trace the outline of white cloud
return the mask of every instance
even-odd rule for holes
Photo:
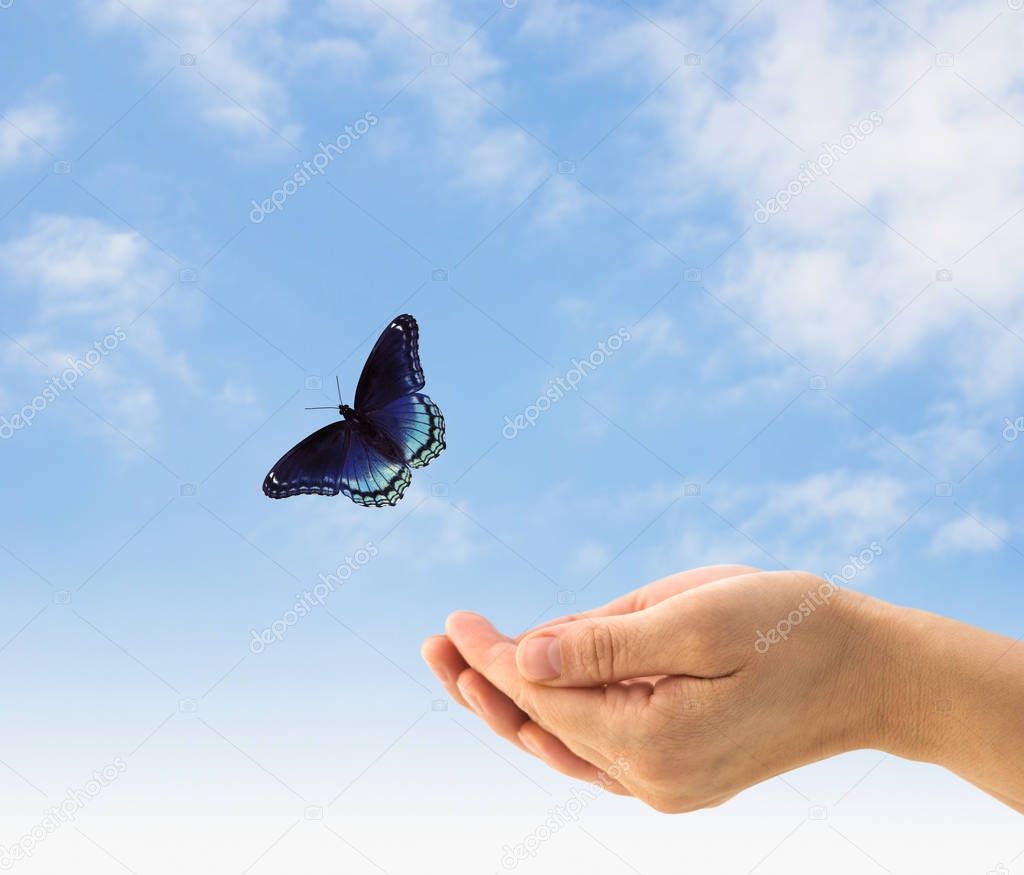
[[[866,550],[873,558],[856,574],[856,588],[867,587],[885,566],[890,548],[885,539],[902,526],[919,527],[922,521],[912,514],[922,501],[909,485],[883,471],[840,469],[788,480],[775,479],[756,486],[740,485],[723,479],[704,487],[701,496],[687,495],[685,484],[678,480],[657,481],[621,491],[585,495],[566,484],[556,484],[534,498],[529,524],[538,542],[558,530],[558,521],[571,518],[595,533],[596,538],[578,544],[570,557],[569,570],[588,577],[610,564],[608,582],[617,577],[632,586],[676,570],[720,563],[745,563],[768,569],[784,566],[820,574],[842,574],[845,565]],[[564,553],[564,543],[558,542],[558,550]]]
[[[62,114],[53,103],[36,101],[17,105],[4,111],[0,121],[0,172],[27,162],[44,160],[48,157],[47,152],[58,149],[68,128]]]
[[[790,484],[770,484],[756,491],[768,497],[746,521],[753,527],[759,529],[778,529],[781,521],[786,529],[796,535],[808,534],[823,526],[838,526],[845,532],[851,549],[872,538],[887,535],[889,527],[900,524],[906,517],[908,490],[903,482],[885,474],[839,470],[812,476]]]
[[[212,5],[199,0],[167,5],[156,0],[136,0],[129,9],[117,0],[86,4],[86,15],[98,26],[130,28],[154,48],[153,74],[178,64],[180,53],[196,55],[196,66],[175,69],[175,79],[188,80],[193,93],[201,96],[204,119],[248,137],[269,142],[277,139],[270,128],[301,148],[302,125],[296,120],[290,91],[298,87],[302,76],[328,74],[345,79],[358,72],[384,92],[403,93],[402,101],[413,99],[413,113],[426,114],[432,147],[448,167],[452,178],[476,192],[503,194],[509,201],[523,198],[554,170],[555,157],[502,112],[510,97],[500,76],[503,64],[487,46],[487,29],[477,30],[484,16],[463,17],[451,3],[401,0],[382,6],[357,0],[324,0],[306,15],[316,21],[315,38],[294,26],[298,17],[285,0],[236,0]],[[428,63],[431,54],[446,54],[446,64]],[[422,149],[422,123],[415,148]],[[556,200],[551,202],[556,210],[567,209]],[[502,6],[498,14],[515,14]]]
[[[0,260],[7,271],[35,293],[39,306],[39,316],[46,321],[86,316],[96,320],[123,320],[135,317],[146,301],[159,293],[161,280],[150,245],[135,231],[117,228],[96,219],[63,215],[45,214],[35,216],[22,236],[0,247]],[[165,269],[163,279],[170,275]]]
[[[672,513],[679,516],[690,515],[676,527],[682,533],[679,543],[666,547],[666,555],[658,559],[662,567],[689,567],[699,562],[749,562],[762,567],[774,567],[775,562],[821,574],[838,572],[848,558],[875,543],[883,546],[887,537],[909,520],[915,505],[913,493],[903,481],[882,472],[864,472],[842,469],[788,481],[767,482],[755,487],[723,483],[707,490],[704,499],[681,497]],[[640,492],[635,498],[651,508],[663,507],[672,497],[682,495],[682,485],[667,492],[660,488],[656,498]],[[871,577],[867,571],[858,582],[858,587]]]
[[[157,375],[194,387],[197,379],[183,352],[174,348],[166,339],[167,323],[177,311],[173,300],[163,295],[160,306],[139,317],[175,279],[166,259],[135,231],[125,230],[94,218],[54,214],[35,215],[22,235],[0,246],[0,269],[13,280],[12,288],[30,298],[36,305],[27,325],[6,351],[7,362],[27,374],[23,386],[31,395],[40,389],[39,382],[62,372],[70,359],[82,358],[95,343],[112,334],[123,331],[125,339],[81,380],[101,406],[101,414],[137,440],[150,441],[159,420],[159,404],[151,382]]]
[[[655,312],[648,315],[629,329],[631,339],[648,357],[661,356],[679,357],[685,354],[686,347],[683,341],[681,328],[671,317],[661,312]]]
[[[519,36],[541,46],[572,43],[580,49],[565,62],[570,74],[608,73],[642,96],[675,72],[587,162],[615,159],[615,147],[627,144],[636,171],[614,174],[608,199],[680,252],[718,252],[746,228],[748,232],[703,276],[706,285],[814,373],[829,375],[853,358],[832,382],[845,389],[870,386],[893,372],[933,361],[937,378],[916,422],[897,440],[941,476],[962,475],[999,437],[990,426],[1019,404],[1024,372],[1024,250],[1018,244],[1024,205],[1024,100],[1019,89],[1024,15],[999,15],[965,0],[930,0],[898,11],[924,38],[877,4],[853,7],[834,0],[756,5],[740,0],[719,5],[716,15],[667,3],[637,13],[627,7],[587,13],[573,0],[530,6]],[[785,187],[809,162],[876,110],[883,122],[842,156],[832,173],[805,186],[786,211],[761,224],[754,220],[755,203]],[[751,349],[777,358],[779,350],[757,339]],[[936,64],[943,51],[955,54],[952,68]],[[687,49],[701,56],[699,65],[682,63]],[[714,203],[721,220],[708,222],[708,203]],[[743,21],[718,44],[728,24]]]
[[[665,29],[705,56],[699,66],[683,67],[637,113],[628,127],[641,129],[650,146],[635,162],[644,173],[624,181],[626,194],[645,215],[678,223],[690,244],[699,243],[689,212],[694,197],[711,196],[733,208],[736,221],[752,230],[721,262],[725,280],[709,279],[781,344],[822,372],[840,365],[934,277],[1021,208],[1024,197],[1024,171],[1018,159],[1024,143],[1024,128],[1005,113],[1024,108],[1015,86],[1020,68],[1016,47],[1024,33],[1024,17],[1004,15],[958,58],[953,69],[935,67],[936,51],[878,6],[852,8],[825,0],[798,5],[762,4],[714,52],[706,52],[723,26],[696,14],[649,13],[664,30],[635,15],[583,17],[573,2],[531,14],[523,34],[548,41],[573,38],[590,50],[589,63],[655,84],[679,64],[682,47],[664,34]],[[1014,279],[1024,270],[1024,256],[1009,226],[955,266],[954,280],[984,305],[998,308],[1009,323],[1023,314],[1024,290]],[[856,367],[868,370],[917,356],[925,342],[959,328],[962,312],[948,286],[908,309],[862,352]],[[925,77],[884,113],[884,123],[843,158],[830,178],[817,179],[786,211],[760,226],[753,221],[754,201],[772,194],[796,176],[801,166],[874,110],[885,111],[927,69]],[[992,19],[971,3],[931,2],[920,11],[938,51],[955,51]],[[739,20],[751,5],[737,0],[721,11],[724,22]]]
[[[910,434],[893,434],[889,436],[892,441],[939,478],[959,480],[1000,441],[999,426],[985,417],[971,416],[960,405],[946,404],[942,409],[933,411],[934,422]],[[872,445],[882,454],[892,455],[888,448],[880,447],[876,442]]]
[[[1009,532],[1009,526],[1007,521],[997,516],[973,511],[971,515],[965,515],[946,523],[936,530],[931,540],[930,551],[938,556],[958,552],[991,552],[1003,548]]]
[[[150,63],[153,74],[177,65],[176,78],[187,81],[193,94],[199,95],[204,118],[248,138],[277,146],[277,135],[296,145],[303,130],[293,119],[288,93],[283,81],[289,68],[305,57],[301,46],[290,45],[278,27],[289,9],[286,0],[228,0],[213,5],[197,0],[168,4],[153,0],[135,0],[129,5],[112,0],[85,3],[84,12],[96,26],[129,28],[154,49]],[[319,40],[310,43],[321,58],[326,48],[333,48],[336,57],[342,48],[338,45],[329,47]],[[182,55],[192,55],[196,60],[193,66],[180,65]]]
[[[455,179],[469,189],[491,195],[503,195],[507,201],[520,201],[537,188],[556,168],[556,158],[536,137],[544,138],[545,131],[534,129],[515,107],[514,96],[502,75],[505,65],[489,47],[487,29],[477,30],[481,20],[462,17],[451,3],[410,0],[389,4],[389,16],[361,0],[334,0],[328,4],[335,24],[350,31],[358,27],[394,91],[404,87],[404,94],[419,101],[419,106],[427,111],[428,131],[432,123],[432,145]],[[445,54],[447,63],[422,70],[425,42],[433,53]],[[502,6],[498,14],[515,14]]]

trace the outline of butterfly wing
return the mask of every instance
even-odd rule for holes
[[[372,441],[365,439],[358,426],[354,427],[341,475],[341,491],[358,505],[380,507],[397,504],[411,481],[411,473],[408,466],[402,461],[386,457]]]
[[[263,485],[263,491],[269,498],[282,498],[300,494],[337,495],[341,490],[341,474],[351,438],[351,428],[347,421],[339,421],[330,424],[311,434],[282,456],[266,476]]]
[[[426,466],[445,449],[445,425],[443,416],[439,408],[427,395],[418,393],[400,397],[381,408],[364,414],[370,421],[388,433],[401,449],[406,463],[415,468]]]
[[[357,385],[353,406],[360,411],[377,410],[400,398],[420,391],[426,383],[419,357],[418,347],[419,329],[414,316],[403,314],[391,321],[381,334],[366,360]]]
[[[343,420],[328,425],[310,435],[286,453],[273,467],[264,480],[263,491],[270,498],[283,498],[301,494],[335,495],[341,492],[358,504],[369,506],[395,505],[411,481],[411,473],[405,464],[388,459],[365,440],[349,421]]]

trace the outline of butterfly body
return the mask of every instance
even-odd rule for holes
[[[396,505],[411,481],[411,468],[425,466],[445,449],[444,418],[436,404],[421,391],[425,383],[418,352],[418,325],[411,315],[402,315],[393,320],[384,330],[367,359],[357,385],[353,406],[340,402],[337,408],[342,420],[323,427],[296,445],[275,464],[264,480],[263,491],[270,498],[283,498],[301,494],[335,495],[341,492],[359,505],[375,506]]]

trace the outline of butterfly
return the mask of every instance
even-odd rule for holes
[[[403,313],[390,322],[373,346],[359,377],[352,407],[341,401],[340,389],[337,409],[342,419],[315,431],[282,456],[263,481],[263,494],[276,499],[302,494],[335,495],[340,492],[359,505],[381,507],[398,503],[411,481],[411,468],[425,467],[445,449],[445,422],[439,407],[420,390],[426,385],[418,350],[419,329],[415,317]]]

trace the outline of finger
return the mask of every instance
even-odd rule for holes
[[[520,634],[514,639],[517,643],[531,633],[557,625],[589,618],[615,616],[634,612],[648,608],[678,594],[709,583],[743,574],[754,573],[761,570],[746,565],[724,564],[696,568],[665,577],[618,597],[602,606],[549,620]]]
[[[446,633],[465,661],[543,727],[563,736],[562,730],[571,729],[591,738],[605,725],[605,706],[603,693],[596,689],[574,689],[556,690],[530,683],[520,674],[515,661],[516,646],[509,638],[499,633],[485,618],[470,612],[460,611],[449,616],[446,623]]]
[[[530,719],[511,699],[491,684],[483,675],[471,668],[467,668],[458,677],[457,686],[468,707],[487,724],[489,728],[501,737],[526,750],[519,736],[520,729]]]
[[[620,795],[631,795],[625,787],[603,770],[569,750],[558,738],[545,730],[532,721],[527,720],[519,731],[519,737],[523,747],[546,763],[551,768],[571,778],[597,784],[610,792]]]
[[[579,780],[594,782],[613,793],[628,794],[627,790],[606,772],[572,751],[559,739],[534,722],[506,696],[475,670],[468,667],[459,677],[457,686],[469,708],[487,724],[490,729],[523,750],[539,758],[556,771]]]
[[[458,677],[467,668],[467,664],[454,645],[446,635],[440,634],[428,637],[421,646],[421,656],[432,671],[442,683],[446,691],[451,698],[463,707],[469,707],[456,683]]]
[[[732,670],[722,670],[727,651],[714,645],[727,638],[723,608],[699,593],[684,592],[645,609],[624,615],[588,618],[533,633],[518,643],[516,655],[516,666],[527,680],[557,686],[596,686],[634,678],[661,675],[694,675],[702,677],[718,677]]]

